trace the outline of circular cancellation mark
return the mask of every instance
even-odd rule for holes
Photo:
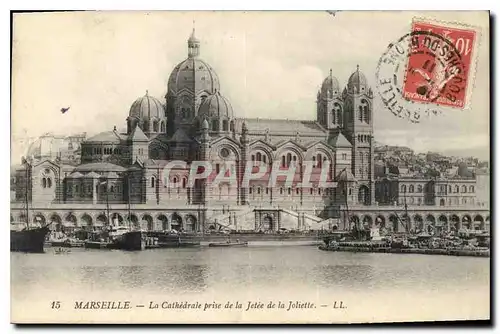
[[[405,35],[396,42],[391,44],[379,60],[376,73],[376,86],[383,103],[396,116],[409,119],[412,123],[418,123],[423,115],[429,116],[441,113],[440,106],[461,106],[457,97],[463,95],[466,89],[466,71],[459,52],[453,44],[442,36],[432,32],[419,30]]]

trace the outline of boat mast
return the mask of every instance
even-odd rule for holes
[[[130,196],[130,189],[131,185],[130,178],[130,174],[128,178],[127,195],[128,213],[128,219],[127,217],[129,230],[131,229],[131,213]]]
[[[108,229],[110,226],[110,215],[109,198],[109,179],[107,179],[106,182],[106,203],[107,217],[107,221]]]
[[[28,190],[29,188],[29,171],[28,173],[29,164],[27,160],[25,160],[25,177],[26,181],[25,183],[26,187],[25,190],[25,194],[26,214],[26,226],[28,230],[29,228],[29,206],[28,208],[29,202]]]
[[[406,190],[404,193],[404,198],[405,216],[405,229],[408,234],[409,232],[409,223],[408,208],[406,198]]]

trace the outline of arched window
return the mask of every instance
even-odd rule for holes
[[[80,191],[79,186],[79,185],[75,185],[75,193],[79,193],[79,189]]]
[[[282,157],[282,165],[281,163],[282,167],[285,167],[286,165],[286,160],[285,162],[286,159],[284,155]]]
[[[110,192],[113,193],[114,193],[114,186],[111,186],[110,188]]]
[[[469,192],[472,192],[470,193],[474,192],[474,186],[470,185],[472,186],[469,186]]]
[[[424,190],[423,189],[422,185],[418,185],[417,188],[417,192],[420,193]]]
[[[187,179],[185,178],[183,178],[182,181],[182,188],[186,188],[187,183]]]
[[[51,178],[47,178],[47,188],[51,188],[52,184],[52,182]]]
[[[458,193],[459,191],[459,187],[457,184],[455,187],[455,193]]]
[[[360,113],[362,113],[362,121],[369,123],[370,121],[369,116],[370,118],[369,111],[369,104],[367,100],[366,99],[362,99],[364,100],[361,100]]]
[[[230,131],[234,131],[234,121],[231,121],[230,124]]]
[[[310,188],[310,195],[313,195],[313,188]]]
[[[297,196],[300,192],[300,188],[297,187],[296,190],[296,191]]]
[[[153,177],[151,177],[151,188],[154,188],[155,186],[155,178]]]
[[[229,129],[228,122],[227,120],[223,120],[223,131],[228,131]]]
[[[464,184],[462,187],[462,193],[466,193],[467,192],[467,188]]]
[[[317,167],[320,168],[322,167],[322,163],[321,154],[317,154]]]
[[[145,121],[143,125],[144,131],[145,132],[149,132],[149,122],[147,121]]]
[[[352,195],[352,188],[349,188],[348,191],[348,195]]]
[[[265,164],[266,163],[266,159],[267,161],[266,156],[266,155],[263,154],[262,156],[262,160]]]
[[[46,178],[42,178],[42,187],[45,188],[47,187],[47,182]]]
[[[336,110],[334,109],[333,108],[331,112],[332,118],[332,123],[334,123],[335,125],[336,121]]]
[[[253,192],[253,187],[249,187],[249,194],[252,194]]]
[[[291,193],[291,189],[289,186],[287,190],[288,195],[292,194]]]
[[[414,192],[414,187],[415,186],[411,185],[409,187],[409,192],[412,193]]]
[[[321,195],[321,188],[318,188],[318,195]]]
[[[462,204],[467,204],[467,198],[463,197],[465,198],[462,198]]]
[[[316,156],[313,156],[312,159],[313,163],[313,167],[316,167]]]
[[[289,167],[292,160],[292,156],[291,153],[288,153],[287,156],[287,167]]]
[[[174,187],[177,187],[178,179],[177,177],[174,177],[173,180]]]
[[[212,131],[218,131],[218,121],[216,120],[212,120]]]
[[[261,187],[257,187],[257,194],[261,194]]]
[[[255,155],[251,155],[251,161],[254,162],[255,160]]]
[[[448,188],[448,192],[451,193],[452,193],[452,188],[451,184]]]
[[[282,196],[283,192],[283,188],[280,188],[280,193]]]
[[[362,106],[359,106],[359,121],[363,121],[363,110]]]
[[[162,121],[160,126],[161,132],[165,132],[165,122]]]
[[[401,192],[406,193],[406,185],[402,185],[401,188]]]
[[[262,160],[262,156],[260,152],[259,151],[256,155],[256,160],[260,162]]]

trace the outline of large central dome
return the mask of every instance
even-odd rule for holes
[[[188,58],[177,65],[172,72],[168,81],[168,93],[177,94],[184,90],[186,90],[196,95],[204,91],[209,94],[213,94],[220,89],[219,82],[219,78],[211,66],[199,58],[200,48],[200,41],[194,36],[194,29],[188,41]]]

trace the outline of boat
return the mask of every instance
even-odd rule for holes
[[[106,241],[100,241],[86,240],[84,243],[84,247],[88,249],[111,249],[111,243]]]
[[[103,231],[100,231],[96,232],[90,232],[89,238],[88,239],[84,241],[84,247],[88,249],[111,249],[112,244],[109,239],[107,235],[108,234]]]
[[[76,238],[68,236],[61,232],[55,232],[51,233],[48,240],[48,244],[53,247],[63,247],[67,248],[80,247],[84,247],[84,241],[76,239]]]
[[[29,221],[29,209],[28,205],[29,203],[28,198],[29,174],[28,172],[31,166],[24,158],[23,164],[24,162],[26,173],[25,206],[26,206],[26,222],[19,223],[26,226],[20,230],[13,227],[17,224],[11,224],[10,239],[10,250],[16,252],[39,253],[43,253],[46,236],[50,231],[49,227],[50,223],[48,224],[37,226],[30,226]]]
[[[67,238],[65,239],[55,240],[51,240],[50,242],[50,246],[55,247],[76,248],[85,246],[85,242],[83,241],[71,238]]]
[[[27,227],[22,230],[18,231],[12,230],[10,232],[10,247],[11,251],[19,252],[38,253],[44,253],[44,245],[46,236],[50,230],[47,225],[42,227]]]
[[[165,235],[159,238],[160,239],[155,242],[157,243],[150,246],[146,246],[146,248],[183,248],[198,247],[202,244],[199,241],[185,240],[182,239],[180,235],[176,234],[168,234],[170,235]]]
[[[146,240],[145,233],[140,230],[135,231],[128,231],[111,239],[110,248],[115,249],[135,251],[136,250],[144,250],[146,247]]]
[[[142,250],[146,249],[147,240],[147,236],[145,232],[140,229],[134,229],[130,220],[131,215],[130,200],[130,189],[128,186],[128,194],[127,198],[128,206],[128,215],[127,219],[128,223],[127,226],[121,226],[117,218],[112,222],[111,229],[109,232],[109,236],[111,243],[110,247],[114,249],[133,251]],[[108,205],[108,218],[109,216],[109,203]]]
[[[209,243],[208,246],[211,247],[246,247],[248,246],[248,242],[246,241],[241,241],[237,240],[234,242],[230,242],[232,241],[228,240],[225,242],[219,242]]]

